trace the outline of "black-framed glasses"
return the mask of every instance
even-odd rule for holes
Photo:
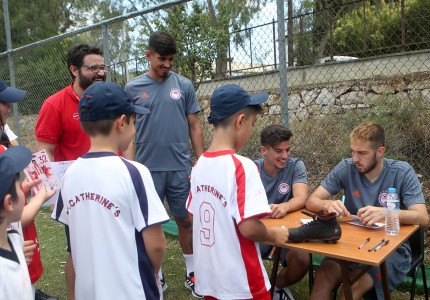
[[[91,72],[96,73],[100,72],[100,70],[105,71],[107,71],[108,67],[109,66],[103,65],[83,65],[81,66],[85,67],[91,71]]]

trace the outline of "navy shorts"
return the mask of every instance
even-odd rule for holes
[[[67,247],[66,249],[68,253],[71,253],[70,239],[69,226],[67,225],[65,225],[65,231],[66,237]]]
[[[188,170],[172,171],[151,171],[152,178],[154,182],[155,188],[161,200],[164,202],[164,199],[166,199],[169,207],[170,212],[174,217],[181,218],[188,218],[188,212],[186,209],[186,202],[189,195],[190,187],[190,183],[189,178],[191,173],[191,169]]]

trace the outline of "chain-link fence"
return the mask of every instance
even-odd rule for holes
[[[259,119],[253,140],[240,152],[255,159],[259,154],[259,134],[262,127],[270,123],[287,123],[293,132],[293,155],[303,158],[308,170],[312,190],[338,161],[349,156],[348,134],[361,121],[374,120],[384,125],[387,132],[387,156],[405,160],[415,167],[424,188],[426,199],[430,198],[430,79],[430,2],[426,0],[376,1],[286,1],[286,19],[279,22],[285,23],[286,37],[279,37],[276,16],[276,2],[272,0],[251,12],[250,22],[238,27],[240,19],[222,18],[222,12],[228,17],[227,10],[217,12],[217,23],[210,22],[210,11],[204,19],[193,18],[200,2],[174,1],[131,13],[59,36],[8,51],[0,54],[0,77],[10,83],[13,75],[16,86],[29,92],[26,99],[18,105],[18,119],[9,118],[10,126],[20,134],[22,144],[34,149],[34,128],[38,112],[45,99],[70,83],[71,79],[65,63],[65,53],[72,44],[82,42],[96,44],[104,49],[106,63],[110,65],[109,79],[122,85],[132,78],[145,72],[148,67],[145,57],[146,44],[150,31],[147,24],[152,24],[155,28],[169,31],[177,38],[180,49],[176,59],[176,71],[193,80],[202,109],[201,120],[204,127],[206,146],[210,143],[211,128],[207,122],[209,97],[216,87],[232,82],[238,83],[250,92],[268,91],[271,96],[263,117]],[[279,52],[280,42],[287,48],[287,65],[280,65]],[[280,95],[280,86],[288,86],[288,97]],[[280,80],[279,70],[287,68],[287,79]]]

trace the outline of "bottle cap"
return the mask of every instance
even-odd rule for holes
[[[388,188],[388,193],[396,193],[396,188]]]

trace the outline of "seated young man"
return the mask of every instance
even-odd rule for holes
[[[308,195],[308,184],[306,168],[302,160],[296,158],[290,157],[290,151],[291,147],[290,140],[293,135],[289,129],[279,125],[269,125],[262,130],[260,138],[261,140],[261,151],[264,157],[254,162],[257,164],[270,206],[273,218],[283,218],[287,213],[296,211],[304,208]],[[308,271],[310,260],[309,254],[285,248],[281,248],[281,260],[284,267],[279,273],[277,277],[273,299],[294,299],[287,287],[301,280]],[[260,244],[260,251],[263,258],[268,256],[273,246],[265,244]]]
[[[388,188],[395,187],[400,199],[400,224],[415,224],[426,227],[430,221],[420,183],[412,167],[406,162],[391,159],[383,158],[385,137],[383,127],[373,122],[367,122],[361,124],[354,129],[350,136],[350,145],[352,157],[341,161],[327,176],[313,194],[309,198],[306,205],[309,210],[316,211],[322,210],[348,216],[351,214],[358,215],[364,225],[371,225],[377,222],[385,222],[385,201]],[[341,268],[337,260],[326,258],[316,272],[310,299],[331,299],[332,291],[341,281]],[[408,242],[405,242],[394,252],[389,256],[386,262],[390,291],[394,290],[399,283],[403,281],[411,266],[411,250]],[[374,287],[378,299],[384,299],[380,272],[379,267],[371,267],[352,286],[353,299],[360,299]],[[353,276],[360,272],[365,266],[360,264],[351,264],[350,268]],[[340,200],[330,200],[330,196],[338,194],[342,190],[344,191],[345,203]],[[345,298],[341,294],[341,299]]]

